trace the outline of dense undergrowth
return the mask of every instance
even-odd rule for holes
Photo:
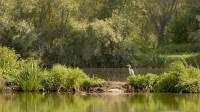
[[[180,92],[193,93],[200,92],[200,70],[191,66],[190,66],[185,62],[180,61],[176,61],[169,65],[168,71],[159,75],[155,74],[150,74],[142,75],[130,76],[128,79],[128,84],[135,90],[133,91],[148,92]]]
[[[82,91],[86,91],[90,89],[88,88],[95,86],[99,86],[104,83],[104,80],[97,78],[91,78],[79,68],[71,68],[61,65],[58,64],[53,66],[52,68],[48,70],[44,69],[39,66],[39,61],[31,58],[27,59],[21,59],[20,56],[15,54],[15,51],[6,47],[0,47],[0,52],[1,50],[0,57],[0,87],[1,91],[6,86],[16,87],[21,91],[37,91],[41,90],[52,91]]]

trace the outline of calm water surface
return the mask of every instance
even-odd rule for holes
[[[103,95],[94,95],[82,96],[78,95],[60,94],[52,94],[48,93],[44,94],[38,93],[15,93],[10,94],[0,94],[0,112],[200,112],[200,95],[196,94],[139,94],[119,96]]]
[[[128,69],[129,68],[83,68],[83,69],[86,73],[92,75],[90,76],[95,76],[106,80],[121,81],[126,81],[128,76],[129,76]],[[134,70],[135,74],[139,74],[154,73],[158,74],[163,72],[166,70],[163,68],[134,68]]]

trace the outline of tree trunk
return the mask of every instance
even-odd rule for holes
[[[161,28],[157,33],[158,41],[158,45],[161,46],[165,45],[166,44],[165,33],[164,35],[165,31],[164,29],[166,28]]]
[[[161,46],[165,44],[165,39],[163,34],[159,34],[158,39],[159,37],[158,42],[159,40],[158,45]]]

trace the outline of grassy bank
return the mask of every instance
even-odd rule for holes
[[[21,59],[19,55],[16,54],[14,50],[6,48],[7,47],[0,47],[0,53],[1,51],[0,58],[0,89],[2,90],[5,88],[10,87],[10,89],[12,89],[20,91],[40,91],[38,90],[47,91],[68,91],[72,92],[79,91],[88,91],[90,87],[99,86],[101,86],[104,82],[104,80],[97,78],[91,78],[79,68],[72,68],[61,65],[58,64],[53,66],[52,68],[47,70],[40,67],[39,65],[39,61],[31,58],[29,59]]]
[[[135,92],[178,92],[195,93],[200,92],[200,70],[191,66],[186,63],[181,61],[177,61],[169,65],[168,71],[159,75],[155,74],[151,74],[149,73],[145,75],[141,75],[131,76],[128,78],[128,83],[132,88]]]
[[[15,53],[15,51],[6,47],[0,47],[0,90],[4,90],[6,88],[10,88],[11,90],[20,91],[57,91],[74,92],[85,91],[87,92],[92,90],[96,91],[101,87],[100,89],[103,90],[102,88],[108,88],[113,89],[109,87],[109,84],[106,85],[106,83],[104,80],[97,78],[90,78],[89,75],[84,72],[78,68],[73,68],[58,64],[53,65],[52,69],[45,69],[40,67],[39,61],[32,58],[27,59],[23,59]],[[139,91],[146,92],[191,92],[193,93],[200,92],[200,69],[193,67],[188,64],[188,60],[199,56],[199,54],[195,54],[191,55],[184,55],[185,59],[180,58],[180,61],[178,56],[169,56],[166,58],[174,58],[176,57],[178,61],[176,61],[170,64],[166,72],[159,75],[157,74],[153,74],[149,73],[145,75],[141,75],[131,76],[128,79],[128,85],[136,92],[141,92]],[[123,85],[119,85],[121,86],[116,88],[122,88],[123,90]],[[115,85],[115,83],[111,83],[111,85]]]

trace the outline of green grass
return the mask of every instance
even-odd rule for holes
[[[184,59],[194,57],[200,55],[200,53],[183,53],[181,54],[162,54],[159,56],[166,58],[175,58]]]
[[[37,60],[30,59],[26,59],[28,60],[23,61],[20,66],[17,72],[13,74],[13,78],[12,82],[13,82],[18,86],[24,91],[36,91],[40,89],[41,88],[42,74],[42,69],[39,67],[38,62]]]

